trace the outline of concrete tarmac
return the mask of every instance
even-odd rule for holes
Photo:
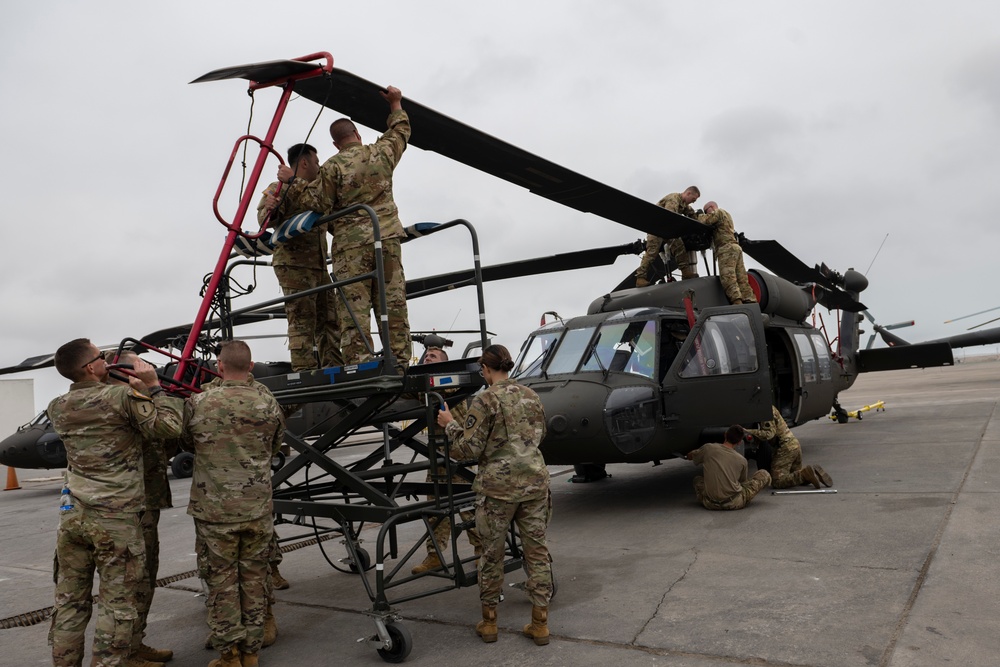
[[[759,495],[745,511],[709,512],[696,503],[690,482],[698,470],[687,461],[609,466],[612,478],[589,484],[569,484],[569,469],[552,467],[555,514],[548,535],[559,590],[550,607],[551,645],[538,648],[519,631],[530,615],[530,604],[520,590],[510,587],[499,609],[500,639],[486,646],[473,633],[479,610],[476,587],[453,590],[397,605],[413,641],[410,665],[609,665],[717,667],[734,665],[785,666],[989,667],[1000,662],[1000,577],[997,572],[1000,555],[1000,417],[997,413],[1000,363],[982,361],[949,368],[866,374],[840,400],[848,411],[884,399],[887,409],[841,425],[825,418],[795,428],[806,464],[819,463],[832,475],[837,494]],[[374,634],[369,600],[358,575],[335,571],[315,544],[286,553],[281,569],[292,588],[276,592],[279,641],[261,653],[261,665],[384,665],[374,649],[359,640]],[[61,484],[55,471],[17,471],[24,489],[0,493],[0,616],[6,628],[14,618],[52,605],[51,565]],[[172,666],[206,665],[216,654],[201,647],[208,630],[198,580],[191,575],[156,590],[146,643],[175,650]],[[185,510],[190,480],[171,480],[175,508],[162,512],[160,578],[195,570],[193,525]],[[0,665],[50,665],[46,622],[0,630]],[[343,546],[333,539],[322,546],[335,563],[346,555]],[[375,526],[362,532],[369,550],[374,552]],[[302,527],[280,526],[283,538],[306,532]],[[407,569],[423,557],[422,549],[403,566]],[[524,581],[518,572],[508,582]]]

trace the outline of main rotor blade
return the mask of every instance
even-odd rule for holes
[[[620,256],[626,254],[637,254],[642,251],[643,245],[640,240],[628,244],[584,250],[490,266],[482,267],[482,280],[486,282],[612,264]],[[417,279],[408,280],[406,284],[407,298],[416,298],[467,285],[473,284],[475,277],[473,268],[449,273]]]
[[[996,307],[990,308],[985,310],[944,321],[945,324],[950,323],[958,321],[997,310],[1000,309],[1000,305]]]
[[[533,193],[583,212],[593,213],[623,225],[665,238],[671,238],[704,232],[704,227],[695,221],[577,173],[482,132],[409,99],[404,99],[403,106],[411,120],[414,132],[409,143],[422,149],[435,152],[479,170],[528,189]],[[296,82],[295,88],[302,96],[346,115],[356,122],[379,131],[386,130],[387,105],[380,95],[382,87],[343,70],[335,69],[329,77],[317,77]]]

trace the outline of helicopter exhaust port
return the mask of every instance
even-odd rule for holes
[[[799,322],[804,321],[822,295],[822,288],[817,285],[815,297],[805,292],[802,287],[776,276],[754,269],[749,269],[748,275],[755,284],[755,293],[759,293],[759,301],[761,312]]]

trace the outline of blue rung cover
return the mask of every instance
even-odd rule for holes
[[[410,239],[422,237],[421,236],[439,226],[442,223],[426,222],[419,222],[421,223],[416,223],[405,228],[406,237]]]
[[[272,243],[284,243],[292,239],[305,234],[311,230],[316,221],[323,217],[319,213],[312,211],[306,211],[290,218],[281,223],[274,231],[272,238]]]
[[[265,232],[262,236],[256,239],[249,239],[243,236],[237,236],[233,250],[244,257],[251,259],[263,256],[270,256],[273,252],[272,236],[271,232]]]

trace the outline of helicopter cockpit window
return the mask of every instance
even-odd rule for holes
[[[562,332],[561,330],[542,332],[532,337],[519,356],[512,374],[513,377],[535,377],[541,375],[541,368],[554,346]]]
[[[818,363],[820,379],[825,381],[832,380],[832,360],[827,343],[823,336],[817,333],[812,333],[811,338],[816,351]]]
[[[598,371],[605,372],[611,370],[612,362],[618,346],[627,327],[627,322],[602,326],[598,335],[584,356],[581,372],[592,371]]]
[[[707,319],[690,348],[680,371],[681,377],[687,378],[703,376],[748,373],[754,372],[759,368],[753,331],[748,317],[742,313],[731,313],[713,316]]]
[[[575,372],[578,365],[593,336],[596,326],[582,329],[571,329],[567,331],[560,344],[551,363],[547,367],[546,372],[550,375]]]
[[[654,321],[618,322],[602,326],[584,361],[581,371],[602,371],[631,373],[649,378],[653,377],[655,361],[656,339],[656,326]]]
[[[803,382],[816,382],[817,378],[817,366],[816,357],[811,344],[807,335],[801,333],[797,333],[793,336],[801,358],[801,373]]]

